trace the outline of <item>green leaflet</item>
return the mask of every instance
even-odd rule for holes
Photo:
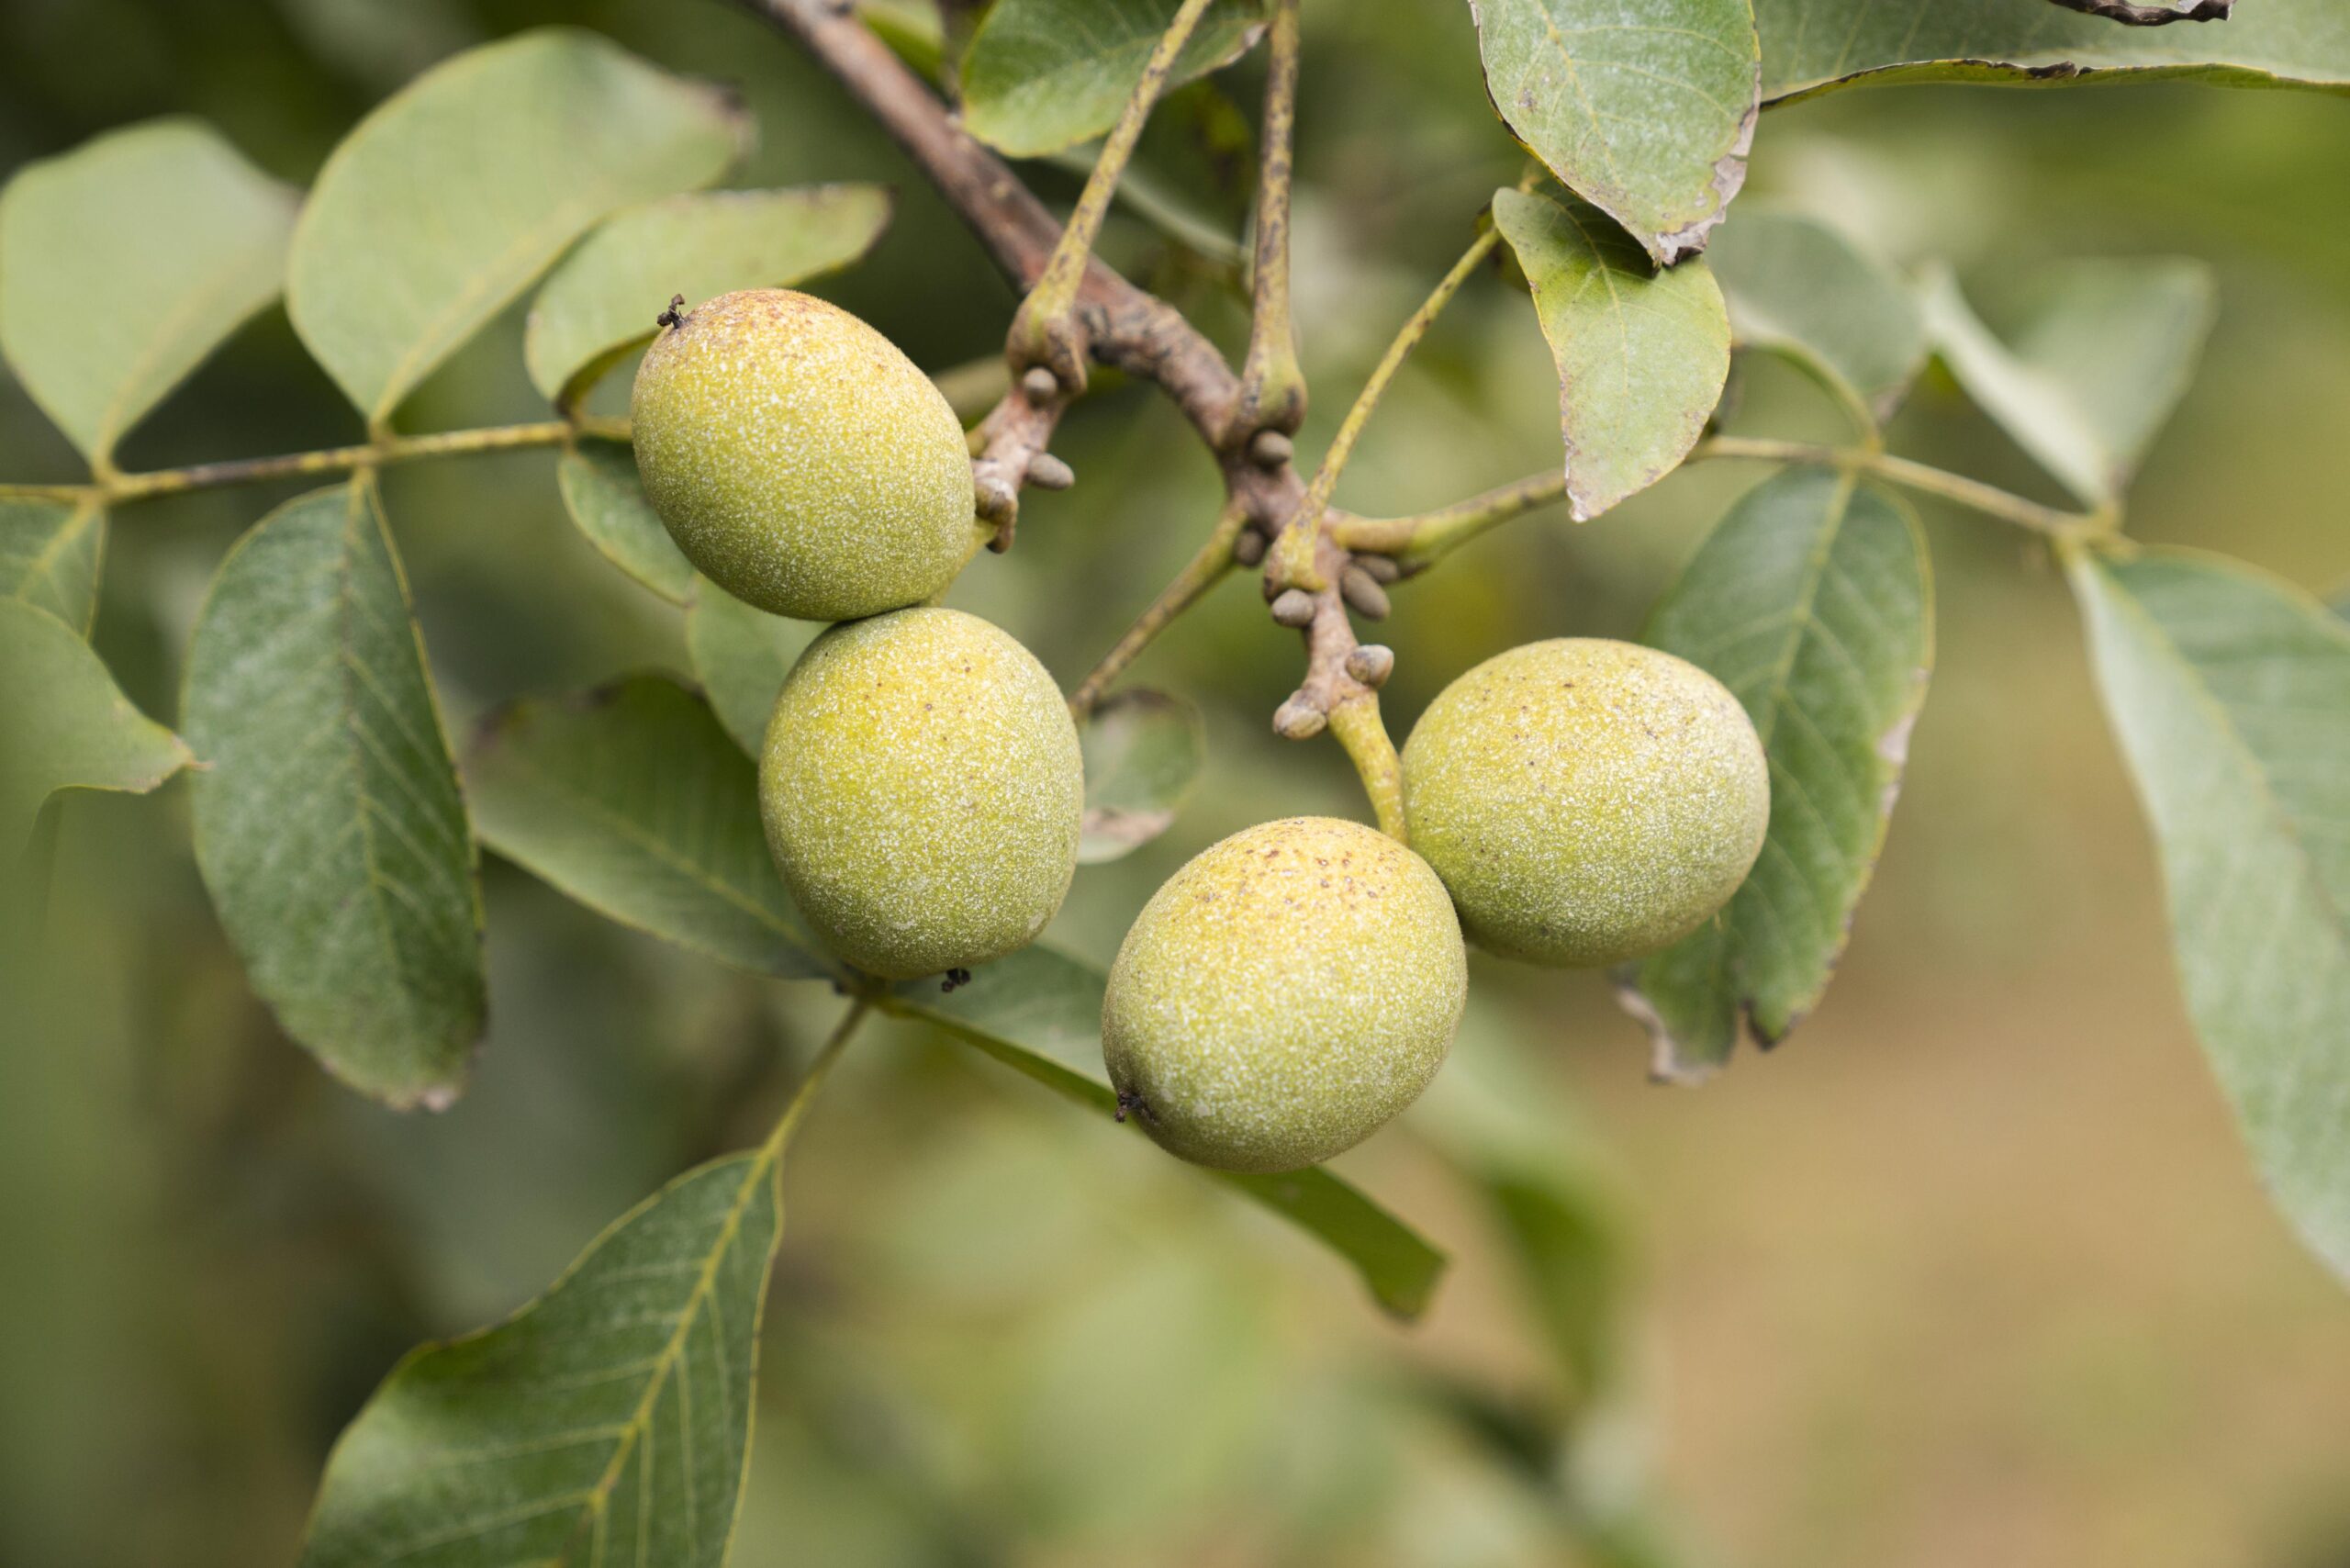
[[[1197,708],[1183,698],[1141,689],[1117,693],[1089,713],[1080,732],[1084,756],[1086,802],[1079,852],[1080,863],[1095,864],[1116,859],[1163,834],[1192,792],[1204,762],[1205,724]]]
[[[2185,77],[2251,84],[2304,84],[2350,91],[2350,12],[2333,0],[2246,0],[2226,22],[2144,28],[2062,10],[2040,0],[1752,0],[1762,47],[1764,99],[1780,103],[1861,82],[2068,82],[2114,73]]]
[[[1749,0],[1649,0],[1631,7],[1607,0],[1471,0],[1491,101],[1510,129],[1567,187],[1621,224],[1660,266],[1703,249],[1740,186],[1759,108],[1760,52]]]
[[[1929,279],[1923,300],[1936,349],[1971,398],[2019,444],[2086,505],[2109,504],[2123,495],[2146,448],[2186,391],[2210,327],[2214,308],[2210,269],[2199,262],[2171,258],[2074,261],[2032,274],[2012,347],[1986,329],[1946,274]]]
[[[700,697],[667,677],[632,677],[578,699],[515,703],[485,720],[467,755],[469,790],[482,838],[492,849],[606,916],[745,969],[788,978],[827,978],[838,970],[793,909],[769,856],[758,811],[755,770]]]
[[[1012,1069],[1103,1115],[1114,1114],[1117,1102],[1100,1070],[1100,1025],[1105,977],[1089,965],[1040,944],[976,970],[970,982],[946,993],[932,980],[897,987],[882,1003],[890,1012],[937,1024]],[[1354,1267],[1381,1306],[1400,1318],[1414,1319],[1426,1310],[1444,1267],[1444,1257],[1420,1237],[1338,1178],[1318,1167],[1271,1176],[1207,1172],[1319,1238]]]
[[[1784,353],[1858,414],[1880,422],[1897,408],[1925,361],[1928,346],[1919,308],[1908,284],[1897,271],[1829,226],[1802,214],[1746,207],[1714,238],[1707,258],[1727,298],[1734,338],[1740,346]]]
[[[1672,472],[1699,439],[1727,381],[1731,331],[1721,291],[1702,261],[1656,273],[1640,250],[1605,217],[1581,202],[1504,190],[1494,197],[1494,220],[1519,259],[1560,374],[1567,493],[1575,521],[1588,521]]]
[[[23,852],[38,810],[57,790],[78,788],[143,793],[157,787],[191,760],[188,749],[171,732],[147,719],[123,696],[106,667],[75,629],[43,609],[17,599],[0,599],[0,868],[13,868]]]
[[[476,852],[403,574],[370,479],[364,476],[286,503],[256,524],[221,563],[190,641],[182,724],[203,766],[191,783],[196,857],[207,887],[253,983],[286,1031],[345,1082],[397,1108],[447,1105],[460,1091],[486,1009]]]
[[[603,442],[586,442],[562,454],[557,465],[557,483],[566,511],[579,531],[609,560],[651,590],[674,603],[683,603],[695,578],[695,570],[675,543],[644,494],[632,451],[627,446]]]
[[[2149,816],[2164,871],[2177,962],[2190,1014],[2275,1200],[2313,1250],[2344,1278],[2350,1271],[2350,629],[2288,585],[2225,558],[2166,550],[2075,561],[2072,569],[2107,710]]]
[[[78,503],[0,498],[0,596],[29,603],[51,613],[86,637],[95,622],[107,523],[106,512],[95,500]]]
[[[120,439],[234,330],[278,296],[295,211],[295,194],[260,173],[210,128],[191,120],[165,118],[106,133],[63,155],[24,166],[0,194],[0,347],[32,397],[95,465],[106,466]]]
[[[1108,131],[1131,96],[1152,51],[1180,9],[1181,0],[994,0],[963,57],[961,92],[965,123],[972,135],[1013,157],[1032,157],[1056,152]],[[1253,45],[1267,23],[1264,0],[1218,0],[1202,18],[1169,75],[1169,86],[1198,77],[1237,58]]]
[[[1654,611],[1645,640],[1708,669],[1742,700],[1763,740],[1771,768],[1772,811],[1766,843],[1753,871],[1717,921],[1666,950],[1617,970],[1619,995],[1653,1032],[1660,1076],[1695,1081],[1725,1064],[1744,1025],[1766,1046],[1785,1036],[1823,994],[1877,857],[1906,758],[1908,733],[1924,698],[1932,655],[1932,596],[1924,537],[1909,508],[1887,492],[1828,469],[1787,469],[1748,493],[1717,528]]]
[[[698,576],[688,592],[684,632],[689,661],[721,721],[744,752],[756,757],[784,679],[802,652],[825,629],[822,624],[776,616],[743,603]]]
[[[613,210],[710,183],[725,169],[742,140],[741,114],[722,94],[658,71],[594,33],[551,27],[468,51],[427,72],[369,114],[327,161],[296,230],[286,272],[287,306],[298,334],[374,428],[384,426],[407,395],[588,229]]]
[[[548,398],[575,400],[619,359],[656,334],[656,319],[674,295],[683,295],[688,308],[722,293],[746,287],[791,286],[851,264],[868,252],[890,219],[892,199],[888,188],[868,185],[832,185],[774,190],[738,190],[677,196],[620,214],[585,239],[539,288],[527,321],[523,355],[533,383]]]
[[[731,1541],[751,1434],[757,1342],[770,1270],[781,1233],[778,1138],[756,1151],[717,1159],[680,1177],[601,1235],[544,1294],[495,1329],[414,1351],[391,1372],[341,1437],[329,1461],[301,1561],[305,1568],[490,1568],[529,1562],[718,1568]]]

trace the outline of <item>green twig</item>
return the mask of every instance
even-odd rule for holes
[[[1261,163],[1257,193],[1250,336],[1242,373],[1240,398],[1234,415],[1234,440],[1246,440],[1267,429],[1292,435],[1304,417],[1306,389],[1297,353],[1290,290],[1290,251],[1293,134],[1300,42],[1298,0],[1278,0],[1271,20],[1261,138]]]
[[[762,1158],[771,1160],[778,1157],[814,1098],[819,1088],[857,1029],[872,1011],[876,1002],[872,994],[859,994],[832,1032],[793,1092],[762,1150]]]
[[[1067,391],[1081,390],[1086,377],[1086,353],[1075,318],[1075,305],[1085,270],[1119,181],[1175,62],[1211,1],[1185,0],[1154,49],[1135,90],[1106,140],[1044,271],[1014,317],[1006,354],[1019,370],[1040,365],[1051,371]]]
[[[1403,797],[1403,773],[1399,755],[1384,725],[1376,692],[1367,692],[1337,704],[1328,713],[1328,726],[1354,765],[1373,808],[1379,829],[1400,843],[1409,843]]]
[[[1228,502],[1207,541],[1071,693],[1068,704],[1072,716],[1081,722],[1101,700],[1111,685],[1166,626],[1211,591],[1234,564],[1234,544],[1247,520],[1246,509]]]
[[[1437,317],[1499,241],[1498,229],[1486,227],[1399,330],[1341,423],[1294,516],[1285,527],[1269,567],[1277,584],[1318,589],[1325,586],[1315,565],[1315,540],[1339,478],[1369,419],[1411,352],[1425,338]]]
[[[228,486],[329,475],[426,458],[480,454],[562,445],[580,435],[626,441],[626,421],[594,420],[576,423],[561,420],[472,429],[415,436],[390,436],[372,442],[268,457],[229,460],[150,472],[117,474],[87,486],[0,486],[0,499],[97,499],[109,505]]]
[[[1700,441],[1685,461],[1755,461],[1834,467],[1870,474],[1882,480],[2062,541],[2097,537],[2113,532],[2119,516],[2109,510],[2078,514],[2050,507],[1964,476],[1865,447],[1846,448],[1768,439],[1720,436]],[[1426,566],[1496,525],[1563,498],[1565,476],[1555,470],[1523,479],[1430,512],[1389,519],[1342,518],[1333,524],[1333,536],[1348,551],[1388,554],[1411,570]]]

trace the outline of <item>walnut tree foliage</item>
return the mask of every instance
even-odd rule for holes
[[[1166,389],[1216,456],[1231,498],[1199,557],[1074,698],[1089,775],[1081,861],[1111,860],[1165,831],[1192,797],[1206,737],[1182,695],[1110,688],[1136,650],[1230,572],[1262,566],[1275,618],[1304,633],[1306,671],[1278,727],[1341,740],[1391,832],[1404,833],[1376,699],[1393,655],[1357,641],[1356,624],[1411,611],[1411,578],[1486,528],[1557,501],[1582,523],[1695,461],[1776,466],[1728,511],[1651,612],[1645,635],[1727,685],[1763,741],[1774,799],[1761,860],[1718,918],[1612,975],[1663,1077],[1692,1082],[1796,1033],[1829,985],[1887,831],[1936,656],[1932,562],[1907,495],[1930,494],[2027,536],[2072,586],[2098,685],[2159,852],[2185,1002],[2266,1186],[2313,1253],[2350,1278],[2350,630],[2335,612],[2251,564],[2133,543],[2124,528],[2132,478],[2189,381],[2214,316],[2210,278],[2194,261],[2082,259],[2031,277],[2025,311],[1993,331],[1946,272],[1898,270],[1855,233],[1738,199],[1771,106],[1866,83],[1958,81],[2057,85],[2132,73],[2350,92],[2350,10],[2336,0],[2252,0],[2204,22],[2032,0],[1472,0],[1453,21],[1473,31],[1498,129],[1528,155],[1517,186],[1464,195],[1460,265],[1402,333],[1382,378],[1455,287],[1515,287],[1556,365],[1563,460],[1548,473],[1414,517],[1358,517],[1329,494],[1384,380],[1375,379],[1317,469],[1294,446],[1302,394],[1287,307],[1288,150],[1300,21],[1287,0],[1000,0],[977,7],[744,0],[885,122],[1026,296],[1006,370],[968,401],[979,520],[1010,545],[1021,489],[1070,482],[1048,444],[1091,359]],[[0,863],[30,866],[44,803],[63,790],[147,791],[188,770],[195,866],[258,996],[335,1080],[394,1107],[440,1107],[462,1093],[487,1007],[479,862],[486,849],[616,923],[743,970],[848,996],[836,1049],[870,1012],[928,1024],[1092,1115],[1125,1118],[1099,1057],[1104,975],[1046,945],[940,983],[877,984],[834,958],[793,906],[761,837],[753,755],[779,686],[816,630],[742,605],[697,575],[651,510],[621,429],[589,396],[647,340],[667,298],[800,283],[857,264],[889,227],[890,193],[854,181],[767,192],[723,188],[752,127],[733,96],[581,29],[551,28],[492,42],[434,65],[368,114],[301,192],[265,177],[217,129],[179,118],[125,127],[17,172],[0,195],[0,352],[88,465],[84,482],[0,487]],[[506,1322],[404,1359],[341,1437],[321,1479],[305,1562],[444,1568],[530,1562],[717,1564],[727,1554],[750,1443],[760,1314],[786,1215],[785,1154],[829,1053],[760,1146],[677,1174]],[[444,723],[381,467],[533,447],[586,541],[680,615],[689,669],[625,672],[594,691],[521,693],[467,737]],[[1245,226],[1166,200],[1136,164],[1121,202],[1235,275],[1253,326],[1237,364],[1086,252],[1154,102],[1261,51],[1270,54],[1256,212]],[[1540,1130],[1493,1107],[1427,1129],[1521,1256],[1530,1313],[1572,1385],[1597,1398],[1612,1377],[1615,1240]],[[251,522],[204,596],[172,725],[134,709],[87,644],[109,532],[157,495],[291,476],[315,487]],[[365,432],[350,447],[144,473],[116,465],[120,440],[241,323],[278,302]],[[1370,1195],[1321,1169],[1207,1177],[1336,1254],[1389,1314],[1413,1319],[1437,1290],[1443,1253]],[[1884,425],[1936,364],[2072,499],[2056,509],[1886,453]],[[547,417],[529,425],[412,432],[400,420],[410,394],[510,303],[529,300],[523,361]],[[1851,426],[1840,445],[1720,435],[1713,422],[1737,355],[1789,359]],[[1573,1408],[1523,1430],[1458,1389],[1446,1393],[1497,1454],[1541,1476]],[[998,157],[1094,170],[1073,216],[1042,207]],[[1625,1562],[1649,1559],[1572,1498],[1561,1509]]]

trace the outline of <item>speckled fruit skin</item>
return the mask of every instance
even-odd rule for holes
[[[1639,644],[1595,639],[1559,639],[1519,646],[1469,670],[1439,695],[1419,720],[1403,752],[1406,814],[1414,844],[1449,887],[1470,940],[1500,956],[1565,968],[1612,964],[1662,948],[1706,922],[1736,892],[1761,851],[1769,818],[1769,775],[1762,743],[1736,696],[1698,666]]]
[[[964,431],[936,386],[887,339],[848,311],[793,290],[756,289],[724,294],[698,307],[655,339],[636,375],[631,403],[634,452],[646,495],[678,546],[698,569],[734,597],[776,614],[827,622],[864,617],[931,599],[950,583],[969,554],[975,494]]]
[[[1148,902],[1124,941],[1108,979],[1103,1018],[1104,1059],[1113,1083],[1148,1134],[1169,1152],[1195,1163],[1236,1171],[1277,1172],[1315,1164],[1358,1144],[1414,1101],[1441,1067],[1466,1002],[1466,953],[1458,922],[1443,886],[1424,860],[1393,840],[1356,822],[1296,817],[1261,824],[1218,842],[1185,865]]]
[[[817,935],[853,967],[900,980],[980,964],[1026,946],[1058,909],[1073,877],[1084,790],[1079,740],[1058,687],[1027,648],[991,623],[957,610],[922,607],[836,626],[814,641],[797,663],[781,691],[762,746],[758,789],[768,844],[792,898]]]

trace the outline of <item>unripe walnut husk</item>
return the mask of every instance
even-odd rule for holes
[[[810,645],[787,679],[771,718],[759,761],[759,796],[769,846],[792,899],[817,935],[850,965],[873,975],[902,980],[973,967],[1025,946],[1058,910],[1073,879],[1084,790],[1078,734],[1054,680],[1024,645],[989,622],[958,610],[920,607],[834,627]]]
[[[1561,968],[1608,965],[1658,950],[1704,924],[1736,892],[1761,851],[1770,814],[1769,769],[1755,728],[1734,695],[1699,667],[1661,651],[1606,639],[1557,639],[1514,648],[1465,673],[1433,701],[1403,749],[1405,810],[1415,846],[1446,882],[1470,940],[1501,956]]]
[[[724,294],[696,308],[654,340],[638,370],[632,398],[632,442],[645,494],[680,549],[700,572],[734,597],[775,614],[824,621],[855,619],[925,601],[946,589],[969,554],[976,504],[968,448],[960,423],[934,385],[886,338],[848,311],[793,290],[755,289]]]
[[[1217,843],[1185,865],[1151,898],[1125,939],[1109,976],[1103,1015],[1104,1062],[1127,1114],[1169,1152],[1199,1164],[1237,1171],[1276,1172],[1315,1164],[1358,1144],[1416,1099],[1441,1066],[1466,1002],[1466,953],[1453,908],[1434,871],[1413,851],[1361,823],[1325,818],[1294,818],[1261,824]]]

